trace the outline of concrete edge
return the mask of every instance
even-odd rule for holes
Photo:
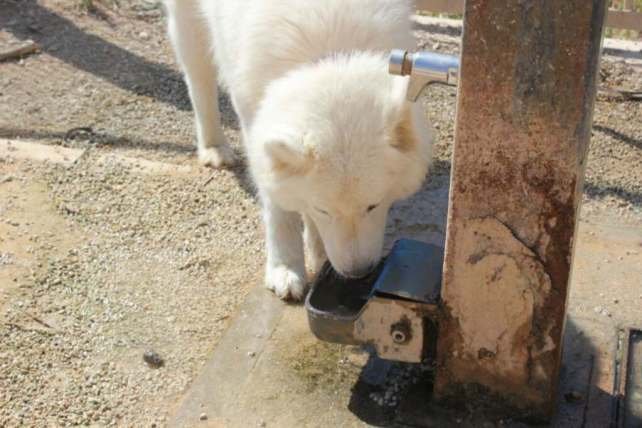
[[[169,427],[213,426],[226,426],[224,403],[234,402],[228,397],[240,395],[243,388],[243,383],[248,379],[261,357],[261,353],[283,315],[286,304],[262,286],[255,286],[248,295],[236,316],[217,345],[211,358],[204,366],[184,395],[175,413],[170,416]],[[200,419],[201,414],[205,414],[207,419]]]
[[[87,150],[43,144],[27,140],[18,140],[4,139],[0,138],[0,158],[6,158],[21,159],[42,162],[48,162],[62,165],[66,167],[70,167],[80,159]],[[188,165],[182,165],[155,161],[139,158],[135,158],[112,153],[100,155],[96,161],[100,164],[119,164],[131,168],[136,172],[147,174],[189,174],[197,169]]]
[[[0,158],[6,158],[23,159],[44,162],[46,161],[66,166],[70,166],[80,158],[84,151],[80,149],[76,149],[57,146],[45,145],[29,141],[21,140],[0,139]]]

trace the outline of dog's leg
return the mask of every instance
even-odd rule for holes
[[[216,70],[214,66],[208,28],[201,14],[196,0],[166,0],[168,14],[169,34],[179,63],[184,73],[195,115],[198,154],[200,162],[215,167],[234,164],[235,160],[234,153],[228,144],[222,130],[218,105],[218,92],[216,78]]]
[[[264,203],[263,210],[266,233],[267,256],[266,277],[266,287],[274,291],[277,296],[283,299],[301,300],[304,296],[306,289],[301,216],[297,213],[284,211],[272,203],[267,196],[262,199]]]
[[[312,277],[320,271],[327,259],[327,257],[323,243],[316,226],[313,221],[309,216],[303,215],[304,225],[304,243],[305,253],[308,265],[308,272]]]

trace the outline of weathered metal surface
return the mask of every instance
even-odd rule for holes
[[[453,402],[481,402],[509,415],[544,420],[552,415],[561,358],[561,344],[576,223],[591,125],[601,38],[606,8],[605,0],[559,0],[506,2],[499,0],[468,0],[466,4],[459,85],[457,123],[442,295],[445,312],[439,339],[439,369],[435,387],[438,398]]]
[[[408,362],[421,362],[423,358],[424,340],[424,315],[423,310],[424,304],[378,297],[373,297],[368,302],[362,314],[355,324],[354,337],[361,343],[373,345],[379,358]],[[395,333],[403,333],[406,338],[401,344],[395,340]]]

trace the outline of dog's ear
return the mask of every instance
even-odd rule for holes
[[[306,173],[311,167],[312,157],[310,151],[305,148],[303,144],[297,145],[281,140],[274,140],[265,143],[265,150],[267,155],[271,161],[275,173],[289,175],[301,175]]]
[[[413,126],[412,117],[412,113],[409,107],[404,106],[396,119],[396,123],[394,127],[394,131],[392,137],[392,146],[404,153],[410,152],[416,149],[419,143]]]

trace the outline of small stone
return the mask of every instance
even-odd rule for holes
[[[613,302],[614,304],[618,304],[619,303],[619,299],[615,298],[614,297]]]
[[[439,49],[441,46],[439,42],[435,42],[437,43],[434,43],[432,47],[434,51],[435,50],[439,50]]]
[[[259,423],[259,427],[263,428],[267,426],[267,423],[264,421],[260,421]]]
[[[160,355],[154,351],[152,350],[146,350],[143,355],[143,359],[150,367],[155,368],[159,368],[163,366],[164,365],[164,361]]]
[[[257,354],[253,351],[251,351],[247,353],[248,357],[252,358]]]
[[[203,421],[208,419],[208,417],[206,413],[201,413],[199,417],[200,420]]]
[[[149,34],[147,32],[143,31],[139,33],[139,37],[144,40],[148,40],[149,38]]]
[[[14,177],[11,175],[6,175],[1,178],[0,179],[0,183],[6,183],[10,182],[14,180]]]

